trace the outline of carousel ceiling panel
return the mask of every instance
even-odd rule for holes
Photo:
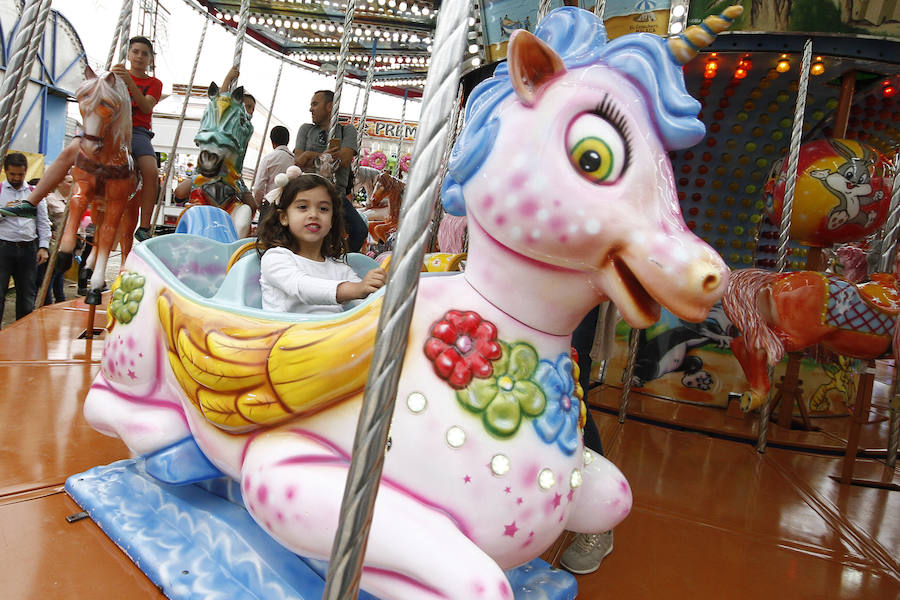
[[[358,79],[365,79],[370,56],[375,55],[375,73],[373,85],[382,91],[420,96],[429,65],[436,17],[440,7],[440,0],[363,0],[356,3],[346,67],[347,76]],[[340,46],[347,6],[346,0],[252,0],[246,33],[269,48],[327,73],[335,71],[340,57]],[[199,4],[227,27],[237,29],[241,0],[197,0]],[[470,57],[480,62],[480,10],[476,7],[469,21]]]

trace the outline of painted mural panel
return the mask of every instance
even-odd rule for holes
[[[743,0],[744,13],[731,28],[732,31],[746,30],[752,31],[841,33],[851,35],[864,34],[900,38],[900,1],[894,0]],[[719,13],[724,7],[734,3],[730,0],[701,0],[690,3],[689,24],[697,24],[706,16]]]
[[[730,393],[740,393],[748,389],[749,385],[739,364],[730,349],[731,340],[739,333],[722,310],[718,303],[703,323],[692,323],[680,320],[664,309],[658,324],[640,332],[638,352],[631,384],[636,391],[668,399],[709,406],[726,407]],[[860,361],[825,353],[817,357],[805,353],[800,365],[801,395],[810,415],[815,417],[847,415],[855,398]],[[613,346],[605,376],[605,384],[617,387],[622,385],[627,363],[629,327],[622,320],[617,324]],[[787,362],[786,357],[775,369],[774,383],[779,382],[784,373]]]

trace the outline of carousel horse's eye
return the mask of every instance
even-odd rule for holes
[[[585,178],[594,183],[613,183],[617,181],[627,165],[628,160],[627,143],[618,127],[601,116],[592,113],[579,115],[572,123],[567,134],[567,146],[571,162]]]

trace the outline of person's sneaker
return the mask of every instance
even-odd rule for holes
[[[573,541],[563,553],[559,565],[574,574],[588,574],[597,570],[604,558],[613,551],[613,534],[611,530],[600,534],[577,534]]]
[[[36,207],[28,202],[26,201],[21,201],[17,203],[9,206],[0,208],[0,214],[11,217],[36,218]]]
[[[145,241],[151,237],[149,228],[144,227],[138,227],[134,233],[134,237],[137,241],[141,242]]]

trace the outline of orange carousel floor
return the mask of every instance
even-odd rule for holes
[[[846,419],[833,419],[822,432],[802,432],[772,427],[774,446],[760,455],[747,440],[754,438],[755,420],[726,417],[725,410],[692,406],[634,394],[626,423],[616,422],[618,391],[602,386],[592,390],[590,399],[609,456],[622,470],[634,488],[634,512],[615,530],[615,549],[596,573],[579,577],[579,599],[838,599],[897,600],[900,596],[900,493],[888,489],[842,485],[828,477],[839,473],[841,457],[831,452],[845,439]],[[81,415],[82,400],[98,367],[104,340],[79,340],[89,314],[81,299],[44,308],[0,332],[0,376],[8,389],[0,406],[0,574],[4,599],[161,598],[162,594],[89,519],[67,524],[65,517],[81,510],[61,489],[68,475],[127,457],[127,450],[116,440],[102,436],[88,427]],[[882,464],[886,424],[877,417],[886,410],[882,381],[873,400],[872,423],[863,427],[863,446],[873,458],[858,458],[855,475],[896,484],[900,478]],[[566,534],[543,557],[554,563],[569,539]],[[97,311],[95,326],[105,325],[105,312]]]

